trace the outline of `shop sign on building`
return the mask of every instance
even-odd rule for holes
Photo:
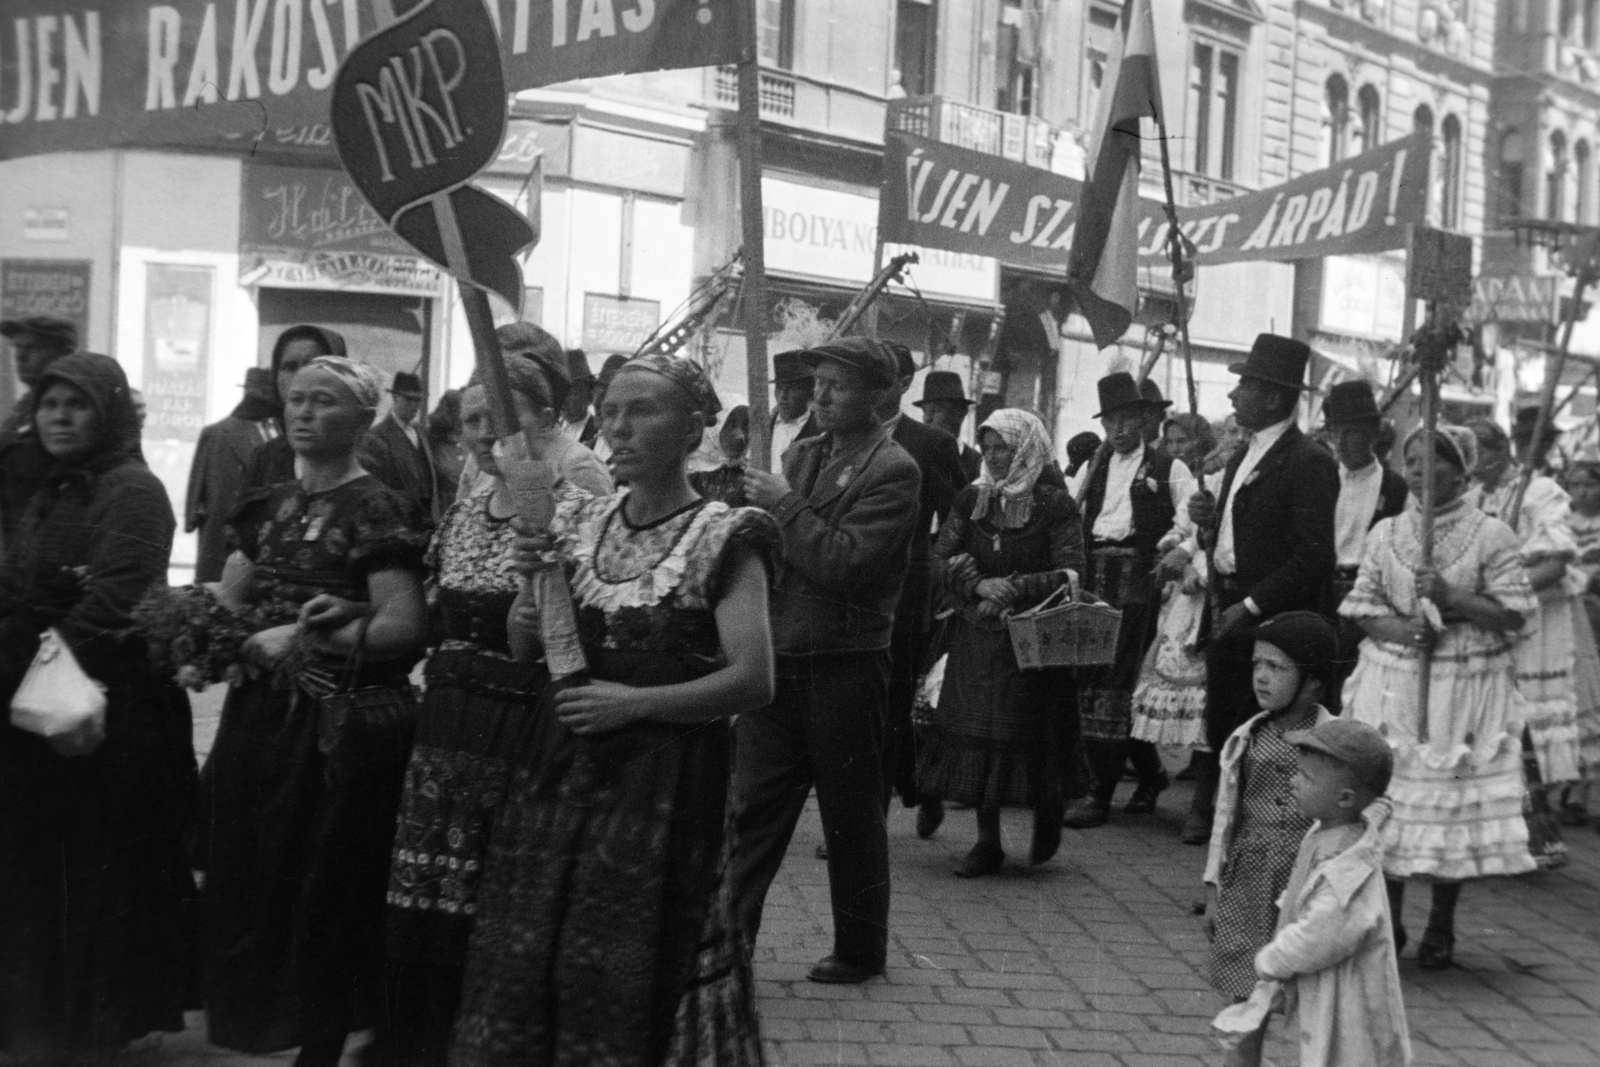
[[[24,239],[35,241],[66,241],[70,239],[70,209],[65,207],[27,207],[22,211]]]
[[[576,180],[675,198],[683,198],[690,163],[691,149],[689,144],[623,133],[579,124],[572,132],[572,153],[571,176]]]
[[[498,155],[485,166],[485,173],[526,176],[536,160],[542,160],[543,171],[546,177],[564,177],[568,175],[571,135],[571,125],[567,123],[551,123],[512,118],[508,120],[505,134]]]
[[[435,296],[443,290],[443,273],[419,258],[366,203],[347,176],[341,170],[248,164],[243,170],[240,258],[241,284],[293,288],[338,289],[349,291]]]
[[[1468,317],[1474,322],[1522,323],[1551,323],[1558,318],[1561,275],[1510,275],[1506,276],[1481,276],[1473,280],[1473,298]]]
[[[147,267],[143,373],[141,387],[147,405],[144,438],[196,442],[206,421],[214,276],[212,267],[153,263]]]
[[[877,235],[878,204],[871,196],[795,183],[775,178],[762,178],[766,265],[768,271],[854,286],[864,285],[874,276]],[[920,262],[909,268],[909,278],[923,294],[991,304],[996,298],[998,273],[996,261],[992,257],[892,243],[885,246],[884,260],[904,250],[917,252]]]
[[[87,260],[23,259],[0,259],[0,319],[15,319],[41,315],[63,319],[77,326],[80,341],[87,341],[89,321],[89,299],[92,264]]]
[[[582,347],[589,352],[631,354],[645,342],[660,323],[660,301],[585,293],[582,332]]]
[[[1325,332],[1382,340],[1399,341],[1404,327],[1405,281],[1405,261],[1381,256],[1332,256],[1323,261],[1323,283],[1318,328]]]

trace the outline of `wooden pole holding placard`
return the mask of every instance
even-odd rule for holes
[[[745,264],[741,292],[746,354],[750,465],[756,470],[770,470],[771,450],[768,395],[770,389],[767,348],[769,316],[764,260],[764,230],[760,112],[760,70],[754,2],[739,4],[743,48],[738,73],[738,108],[737,130],[740,180],[741,221]]]

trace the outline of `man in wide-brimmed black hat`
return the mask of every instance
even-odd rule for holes
[[[1110,447],[1104,460],[1092,468],[1082,502],[1087,555],[1084,587],[1123,612],[1114,662],[1104,667],[1079,671],[1079,714],[1084,752],[1093,777],[1088,794],[1074,802],[1064,815],[1066,826],[1083,829],[1105,824],[1124,763],[1132,757],[1139,785],[1125,807],[1128,814],[1150,814],[1168,781],[1155,748],[1150,742],[1130,740],[1131,698],[1147,648],[1154,635],[1156,589],[1153,579],[1160,541],[1173,529],[1177,516],[1195,490],[1195,479],[1182,462],[1147,442],[1146,433],[1170,404],[1156,391],[1144,390],[1127,372],[1116,372],[1099,379],[1100,418]]]
[[[810,410],[814,381],[812,369],[803,350],[780,352],[773,357],[773,383],[775,400],[770,426],[770,455],[769,470],[775,473],[782,472],[782,456],[795,441],[817,435],[820,431]]]
[[[1336,568],[1328,602],[1329,610],[1334,612],[1353,586],[1363,553],[1368,531],[1379,521],[1402,513],[1409,493],[1404,478],[1378,461],[1374,448],[1383,423],[1370,382],[1352,379],[1332,386],[1322,406],[1324,431],[1333,443],[1339,466],[1340,490],[1335,513]],[[1336,622],[1340,640],[1337,682],[1340,686],[1353,669],[1362,631],[1355,621],[1341,618]]]
[[[358,452],[364,468],[404,499],[419,519],[430,523],[438,518],[435,508],[435,470],[430,443],[415,422],[424,405],[425,393],[419,375],[403,371],[395,373],[390,389],[391,405],[389,413],[363,436]]]
[[[923,410],[923,421],[933,427],[944,430],[959,441],[962,427],[973,402],[966,397],[960,375],[954,372],[934,370],[928,373],[924,380],[922,398],[913,404]],[[982,463],[981,453],[970,445],[963,443],[960,449],[961,464],[966,485],[978,479]]]
[[[1253,624],[1287,610],[1322,610],[1335,563],[1334,518],[1339,489],[1337,464],[1327,451],[1307,438],[1294,422],[1312,350],[1299,340],[1266,333],[1258,335],[1245,362],[1228,368],[1241,379],[1230,395],[1238,425],[1251,434],[1249,443],[1230,458],[1217,499],[1199,493],[1189,502],[1189,514],[1199,530],[1200,544],[1211,551],[1213,578],[1210,588],[1211,625],[1207,650],[1207,736],[1212,752],[1197,768],[1196,794],[1184,831],[1184,841],[1199,844],[1209,839],[1217,776],[1216,754],[1253,706],[1251,666]]]

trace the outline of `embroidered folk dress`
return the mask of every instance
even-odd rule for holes
[[[490,838],[450,1061],[456,1067],[760,1064],[762,1058],[749,955],[733,917],[726,867],[734,844],[728,821],[732,731],[723,720],[688,726],[643,721],[612,732],[581,737],[568,731],[544,702]],[[780,535],[769,515],[705,500],[648,526],[632,527],[623,514],[625,491],[610,498],[560,502],[551,527],[570,573],[580,635],[592,677],[635,686],[669,685],[702,677],[723,665],[714,613],[731,566],[744,550],[772,563]]]
[[[1580,762],[1585,779],[1600,778],[1600,714],[1585,714],[1582,709],[1600,706],[1600,643],[1596,636],[1600,631],[1600,595],[1589,591],[1589,583],[1600,570],[1600,515],[1587,516],[1574,509],[1570,516],[1569,524],[1577,546],[1578,557],[1568,570],[1576,572],[1574,586],[1582,589],[1574,616],[1577,640],[1575,647],[1575,678],[1580,711],[1579,720]]]
[[[1581,586],[1564,579],[1536,593],[1538,609],[1515,648],[1517,686],[1529,702],[1527,724],[1542,781],[1546,785],[1577,779],[1579,775],[1579,717],[1600,718],[1600,706],[1579,707],[1575,679],[1575,640],[1574,615]],[[1578,549],[1570,531],[1570,497],[1554,480],[1541,475],[1531,478],[1514,523],[1510,515],[1513,499],[1522,480],[1521,471],[1513,466],[1493,492],[1482,491],[1478,506],[1482,511],[1511,525],[1520,543],[1521,560],[1526,568],[1551,560],[1573,561]]]
[[[319,702],[301,685],[281,687],[269,677],[233,684],[227,695],[216,740],[202,774],[206,800],[206,1007],[210,1042],[244,1052],[265,1053],[290,1048],[337,1028],[360,1029],[374,1020],[383,967],[384,895],[402,777],[413,738],[408,725],[354,751],[324,752],[319,745]],[[322,593],[365,602],[369,574],[393,568],[421,572],[426,538],[409,524],[401,500],[369,474],[322,492],[308,493],[298,481],[280,483],[243,504],[232,525],[235,544],[253,563],[252,602],[272,626],[293,623],[305,602]],[[356,687],[405,685],[410,662],[366,662],[354,682]],[[343,656],[316,665],[335,681],[345,665]]]
[[[1521,740],[1529,704],[1515,683],[1514,637],[1457,620],[1440,632],[1432,653],[1427,741],[1419,740],[1419,654],[1414,647],[1364,638],[1356,667],[1343,689],[1345,715],[1377,728],[1387,739],[1396,760],[1388,795],[1395,808],[1382,833],[1384,872],[1391,878],[1426,876],[1448,880],[1520,873],[1534,868],[1523,811]],[[1539,610],[1519,555],[1516,533],[1463,498],[1435,511],[1434,566],[1451,585],[1485,596],[1529,619]],[[1418,618],[1415,571],[1421,566],[1420,514],[1413,502],[1401,515],[1379,522],[1369,534],[1355,586],[1339,607],[1340,615],[1357,620],[1393,615]]]
[[[1206,670],[1203,650],[1198,647],[1200,626],[1205,611],[1206,555],[1197,552],[1181,579],[1166,583],[1154,641],[1146,652],[1132,699],[1132,738],[1160,745],[1202,745],[1205,741],[1204,712],[1206,693]]]

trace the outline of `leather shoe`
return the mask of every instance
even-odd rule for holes
[[[917,836],[921,839],[928,839],[940,828],[945,816],[945,806],[939,798],[924,797],[919,803],[915,827]]]
[[[1438,970],[1449,968],[1453,963],[1454,933],[1430,928],[1425,931],[1418,948],[1417,963],[1421,968]]]
[[[1212,830],[1213,816],[1208,813],[1191,810],[1187,816],[1183,825],[1180,838],[1183,844],[1198,845],[1204,845],[1209,844]]]
[[[826,984],[858,984],[874,977],[880,976],[885,972],[882,966],[875,968],[854,964],[840,959],[835,955],[830,954],[818,962],[810,971],[807,976],[810,981]]]
[[[1158,795],[1167,788],[1170,781],[1164,771],[1158,777],[1145,781],[1141,781],[1124,807],[1124,813],[1131,815],[1143,815],[1155,813]]]
[[[1067,808],[1063,820],[1063,825],[1068,828],[1081,829],[1093,828],[1106,824],[1109,818],[1109,805],[1092,796],[1086,796],[1076,800]]]
[[[980,841],[973,848],[964,859],[962,865],[956,868],[953,873],[958,877],[969,878],[983,877],[996,873],[1003,867],[1004,853],[1000,847]]]

